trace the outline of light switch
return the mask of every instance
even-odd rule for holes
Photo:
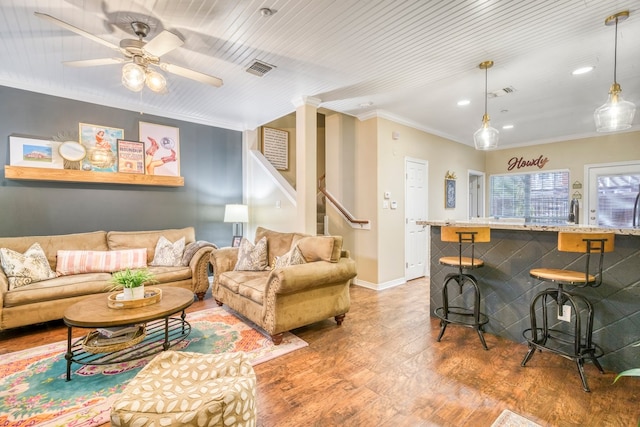
[[[397,203],[396,201],[392,201],[391,204],[391,209],[397,209]]]
[[[383,209],[389,209],[389,201],[385,200],[383,202]]]

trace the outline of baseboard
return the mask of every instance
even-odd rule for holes
[[[362,280],[356,278],[353,280],[353,284],[370,289],[375,290],[382,290],[391,288],[405,284],[406,280],[403,278],[396,279],[382,283],[373,283]]]

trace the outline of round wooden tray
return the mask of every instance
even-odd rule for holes
[[[131,300],[126,300],[116,299],[117,295],[121,294],[121,292],[114,292],[108,295],[108,307],[115,309],[124,309],[137,308],[157,303],[162,299],[162,290],[154,287],[145,287],[145,297],[143,298]]]
[[[95,330],[88,334],[82,342],[82,346],[85,351],[91,353],[109,353],[125,349],[141,342],[146,337],[146,329],[144,326],[140,326],[133,336],[128,340],[124,342],[119,342],[111,344],[105,343],[108,341],[101,343],[97,340],[100,336],[99,332]]]

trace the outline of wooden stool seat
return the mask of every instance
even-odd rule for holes
[[[538,268],[530,270],[530,275],[535,278],[548,281],[557,282],[562,282],[569,285],[576,284],[582,284],[593,283],[596,281],[596,277],[591,274],[585,275],[585,272],[559,269],[541,268]]]
[[[445,265],[456,267],[461,266],[466,269],[467,268],[476,268],[484,266],[484,261],[480,259],[467,257],[447,256],[449,257],[442,257],[438,260],[440,264]]]

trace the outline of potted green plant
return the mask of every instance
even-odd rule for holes
[[[118,271],[113,273],[110,282],[113,286],[112,289],[123,289],[123,299],[126,300],[139,299],[144,298],[144,284],[150,284],[157,283],[154,274],[145,268],[141,269],[128,269]]]

